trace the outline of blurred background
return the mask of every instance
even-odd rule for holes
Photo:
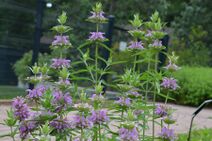
[[[112,22],[113,26],[105,25],[101,28],[106,32],[113,31],[110,37],[112,37],[111,48],[117,52],[113,58],[117,58],[120,60],[129,60],[127,53],[121,50],[126,47],[129,37],[124,29],[129,29],[129,20],[133,18],[133,14],[138,12],[145,22],[154,11],[158,11],[162,19],[166,24],[165,30],[168,34],[169,38],[168,42],[168,52],[175,51],[179,57],[178,64],[183,68],[175,74],[180,83],[181,88],[178,93],[174,97],[178,99],[178,103],[193,105],[197,105],[206,99],[212,98],[212,69],[210,68],[212,65],[212,0],[123,0],[98,0],[104,4],[104,10],[107,16],[113,15]],[[49,58],[49,46],[53,40],[54,34],[50,30],[52,26],[57,24],[57,17],[62,11],[66,11],[69,18],[68,23],[73,29],[70,35],[70,39],[73,45],[73,49],[68,53],[70,58],[75,59],[78,57],[73,55],[77,47],[87,39],[90,31],[94,30],[93,26],[84,20],[89,16],[92,5],[99,1],[93,0],[0,0],[0,86],[0,98],[5,99],[10,98],[23,93],[23,87],[27,87],[25,79],[30,73],[28,68],[36,59],[38,53],[38,61],[43,62]],[[121,65],[113,68],[116,71],[122,71]]]

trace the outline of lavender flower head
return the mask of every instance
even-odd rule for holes
[[[156,109],[155,110],[155,114],[159,116],[159,117],[163,117],[168,115],[168,108],[166,106],[162,105],[157,105]]]
[[[175,140],[175,136],[174,131],[173,129],[168,129],[167,127],[163,127],[160,134],[159,135],[161,139],[168,141],[174,141]]]
[[[69,93],[64,94],[60,91],[55,91],[53,94],[53,103],[57,103],[58,105],[58,103],[66,105],[71,105],[72,103],[72,99]]]
[[[70,67],[70,63],[71,61],[67,59],[59,58],[56,58],[52,59],[52,62],[51,67],[57,69],[65,67],[67,68]]]
[[[97,95],[98,94],[93,94],[90,99],[93,101],[103,101],[104,99],[104,98],[101,94]]]
[[[177,80],[173,78],[170,78],[164,77],[162,82],[161,85],[163,87],[167,89],[169,89],[176,90],[179,86],[177,84]]]
[[[109,121],[109,117],[107,115],[107,110],[101,109],[103,110],[93,111],[92,110],[92,114],[89,118],[89,120],[93,122],[93,123],[100,124],[104,122],[105,122]]]
[[[90,32],[89,40],[92,41],[104,41],[106,38],[104,36],[105,33],[101,32]]]
[[[120,128],[119,131],[119,137],[120,137],[122,141],[138,141],[139,135],[137,129],[135,127],[132,129]]]
[[[151,37],[152,35],[152,31],[148,30],[146,35],[144,36],[148,37]]]
[[[50,122],[50,126],[56,129],[58,133],[60,133],[66,130],[67,129],[72,128],[71,124],[70,124],[66,118],[62,119],[57,118],[55,119]]]
[[[58,82],[56,82],[57,84],[62,85],[70,85],[71,84],[69,79],[64,79],[60,78]]]
[[[37,87],[31,90],[32,89],[27,89],[28,95],[29,98],[33,98],[37,99],[41,97],[45,91],[46,90],[45,86],[41,85]]]
[[[118,101],[114,102],[120,105],[121,106],[125,106],[129,107],[131,103],[130,98],[128,98],[120,97]]]
[[[131,41],[130,44],[131,45],[127,48],[134,49],[144,49],[143,44],[140,40],[139,42],[137,41]]]
[[[25,139],[31,131],[33,131],[36,127],[36,123],[32,121],[24,121],[20,123],[19,131],[20,133],[20,138]]]
[[[83,116],[77,115],[75,115],[71,117],[71,122],[72,126],[79,128],[91,128],[93,126],[93,122],[91,121],[87,118]]]
[[[91,15],[92,14],[88,19],[88,20],[96,22],[106,21],[107,20],[104,15],[104,12],[103,11],[99,11],[93,12],[95,11],[91,11]]]
[[[179,67],[175,64],[170,61],[169,60],[169,64],[166,66],[164,68],[171,71],[176,71],[180,69],[180,67]]]
[[[52,43],[53,46],[59,46],[66,45],[70,45],[69,37],[67,36],[58,35],[54,37],[54,41]]]
[[[153,42],[154,43],[150,45],[157,48],[163,47],[162,46],[162,41],[158,40],[156,40]]]
[[[30,115],[30,110],[28,106],[25,102],[23,98],[19,97],[17,97],[17,98],[13,100],[12,105],[12,106],[14,110],[14,116],[21,121],[28,118]]]

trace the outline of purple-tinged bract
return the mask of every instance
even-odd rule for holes
[[[135,127],[132,129],[120,128],[119,131],[119,136],[122,141],[138,141],[139,135],[137,130]]]
[[[139,42],[137,41],[131,41],[129,47],[127,48],[134,49],[144,49],[143,44],[140,40]]]
[[[33,131],[36,127],[36,123],[33,121],[22,121],[20,124],[19,130],[20,134],[20,137],[23,139],[25,139],[31,131]]]
[[[65,67],[66,68],[70,67],[70,63],[71,61],[67,59],[59,58],[56,58],[52,59],[52,62],[51,67],[57,69]]]
[[[36,98],[36,99],[41,97],[45,91],[47,89],[42,85],[40,86],[39,86],[31,90],[32,89],[27,89],[29,99],[30,98]]]
[[[105,122],[109,121],[109,117],[107,115],[107,110],[103,109],[102,110],[94,111],[92,111],[92,115],[89,117],[89,120],[93,122],[93,123],[100,124],[104,122]]]
[[[170,78],[164,77],[162,81],[161,86],[165,88],[165,89],[169,89],[176,90],[179,86],[177,84],[177,80],[173,78]]]
[[[104,41],[106,38],[104,36],[105,33],[101,32],[90,32],[89,40],[92,41]]]
[[[28,106],[25,102],[23,98],[19,97],[17,97],[17,98],[13,100],[12,104],[13,110],[14,108],[14,113],[15,117],[21,121],[28,118],[30,115],[30,110]]]
[[[67,36],[58,35],[54,37],[54,41],[52,43],[53,46],[59,46],[66,45],[70,45],[69,37]]]
[[[160,117],[163,117],[168,115],[168,108],[166,106],[162,105],[157,105],[155,110],[155,114]]]
[[[166,141],[174,141],[175,140],[175,136],[174,131],[173,129],[168,129],[167,127],[163,127],[160,134],[159,133],[160,138]]]
[[[64,119],[57,118],[55,119],[50,122],[50,126],[56,129],[58,133],[60,133],[66,130],[67,129],[72,128],[71,124],[70,124],[66,118]]]

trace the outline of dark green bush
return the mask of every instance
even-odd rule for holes
[[[212,68],[200,67],[182,67],[182,69],[178,71],[174,74],[177,79],[178,79],[180,87],[181,87],[179,90],[179,94],[176,94],[175,97],[176,101],[181,104],[183,104],[194,105],[194,106],[198,105],[204,101],[204,100],[211,99],[212,97]]]

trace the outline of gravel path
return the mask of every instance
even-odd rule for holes
[[[184,106],[176,105],[171,104],[170,106],[174,108],[176,110],[173,117],[176,118],[177,122],[173,127],[175,129],[176,133],[186,133],[189,129],[191,118],[192,113],[196,110],[196,108]],[[212,128],[212,109],[205,109],[203,110],[202,110],[196,118],[195,117],[193,129],[208,128]],[[6,117],[6,110],[10,108],[10,105],[0,104],[0,122],[4,122],[3,121]],[[4,126],[0,124],[0,135],[9,131],[9,128]],[[7,138],[3,138],[5,139],[0,139],[0,141],[11,141],[11,139]],[[159,132],[161,128],[157,127],[156,127],[156,131]]]

